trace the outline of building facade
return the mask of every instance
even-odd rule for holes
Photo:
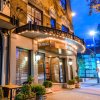
[[[0,69],[1,78],[0,76],[1,84],[6,84],[10,83],[17,84],[21,84],[27,80],[28,75],[32,75],[34,78],[34,82],[42,84],[44,80],[50,80],[55,83],[64,83],[76,76],[77,76],[77,65],[76,60],[77,52],[81,52],[81,53],[85,51],[85,48],[84,41],[74,35],[73,29],[72,26],[72,21],[70,5],[70,0],[43,0],[45,1],[39,0],[2,0],[0,1],[1,5],[0,20],[1,25],[0,26],[1,29],[0,34],[1,32],[0,41],[1,41],[0,48],[0,62],[1,66]]]

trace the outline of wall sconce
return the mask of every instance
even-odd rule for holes
[[[69,59],[68,64],[71,66],[73,62],[72,63],[72,59]]]

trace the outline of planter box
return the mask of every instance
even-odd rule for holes
[[[46,95],[37,95],[36,98],[36,100],[46,100]]]
[[[52,93],[52,88],[46,88],[46,93],[49,94],[47,93]]]
[[[80,88],[80,83],[76,83],[75,86],[75,88]]]
[[[75,84],[73,85],[68,85],[67,83],[67,88],[70,89],[74,89],[75,88]]]

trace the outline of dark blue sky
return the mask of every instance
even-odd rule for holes
[[[89,35],[89,31],[92,30],[96,30],[97,29],[97,25],[100,24],[100,12],[98,13],[93,13],[90,17],[88,13],[89,13],[89,9],[88,2],[85,1],[87,0],[71,0],[72,11],[75,12],[76,12],[76,16],[73,17],[73,23],[75,35],[76,35],[82,38],[86,39],[93,38]]]

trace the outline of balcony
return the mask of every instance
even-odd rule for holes
[[[73,34],[68,33],[60,30],[44,26],[42,26],[34,24],[29,23],[25,25],[17,28],[16,28],[15,32],[16,30],[16,34],[20,34],[21,35],[32,39],[35,38],[40,38],[53,37],[58,38],[56,39],[62,40],[66,42],[77,46],[78,48],[78,52],[84,52],[85,50],[85,45],[84,40],[81,39]]]

